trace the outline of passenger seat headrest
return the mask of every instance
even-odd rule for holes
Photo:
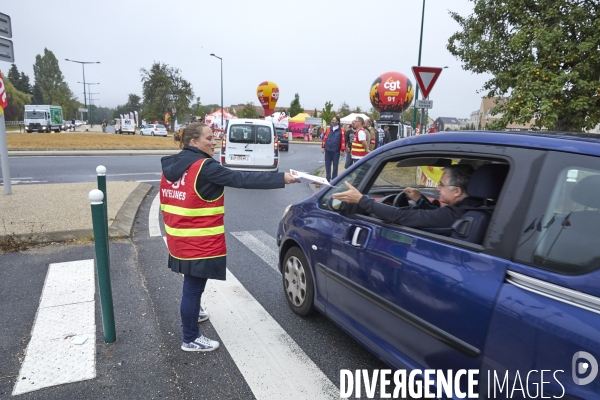
[[[474,171],[469,181],[467,189],[469,196],[485,199],[491,199],[495,200],[498,198],[508,172],[509,168],[507,164],[485,164]]]
[[[586,207],[595,208],[600,208],[600,175],[590,175],[578,182],[571,192],[570,196],[573,201]]]

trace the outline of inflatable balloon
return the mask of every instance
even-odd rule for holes
[[[260,83],[257,89],[257,96],[259,100],[265,111],[264,117],[271,116],[274,112],[276,103],[279,97],[279,89],[277,85],[273,82],[269,81],[265,81]]]
[[[380,112],[403,112],[411,105],[414,95],[414,89],[412,83],[404,74],[397,72],[386,72],[378,77],[373,83],[370,90],[370,101],[374,108]]]

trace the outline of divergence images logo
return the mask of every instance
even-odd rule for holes
[[[584,351],[580,351],[575,353],[572,359],[572,377],[575,384],[580,385],[586,385],[592,382],[596,377],[598,373],[598,364],[596,359],[591,354]],[[578,375],[583,375],[589,372],[589,375],[584,378],[579,378]],[[580,360],[585,359],[586,361]]]

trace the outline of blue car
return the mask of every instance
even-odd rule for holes
[[[536,389],[539,397],[600,399],[598,364],[600,357],[600,140],[595,135],[491,132],[470,131],[423,135],[395,141],[375,151],[343,173],[327,187],[288,208],[278,227],[279,264],[288,305],[298,316],[307,317],[316,309],[395,370],[476,370],[478,398],[533,398]],[[397,207],[410,206],[402,190],[408,186],[419,189],[433,204],[439,199],[435,187],[445,166],[467,164],[475,169],[466,191],[482,200],[482,206],[472,207],[452,225],[441,229],[409,227],[389,222],[363,210],[359,205],[333,200],[332,194],[347,191],[346,181],[378,202]],[[456,387],[464,392],[469,384],[463,375]]]

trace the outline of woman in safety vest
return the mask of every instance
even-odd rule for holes
[[[182,298],[180,309],[183,334],[182,351],[211,351],[219,348],[219,342],[207,338],[199,332],[198,323],[207,320],[210,314],[201,308],[201,297],[208,279],[226,280],[226,250],[224,220],[224,186],[252,189],[267,189],[282,188],[287,184],[297,182],[289,173],[272,173],[240,172],[227,169],[213,159],[215,140],[212,130],[206,125],[201,123],[192,123],[176,132],[174,138],[182,149],[181,153],[161,158],[162,174],[160,186],[160,200],[163,216],[169,253],[168,266],[171,270],[184,275]]]

